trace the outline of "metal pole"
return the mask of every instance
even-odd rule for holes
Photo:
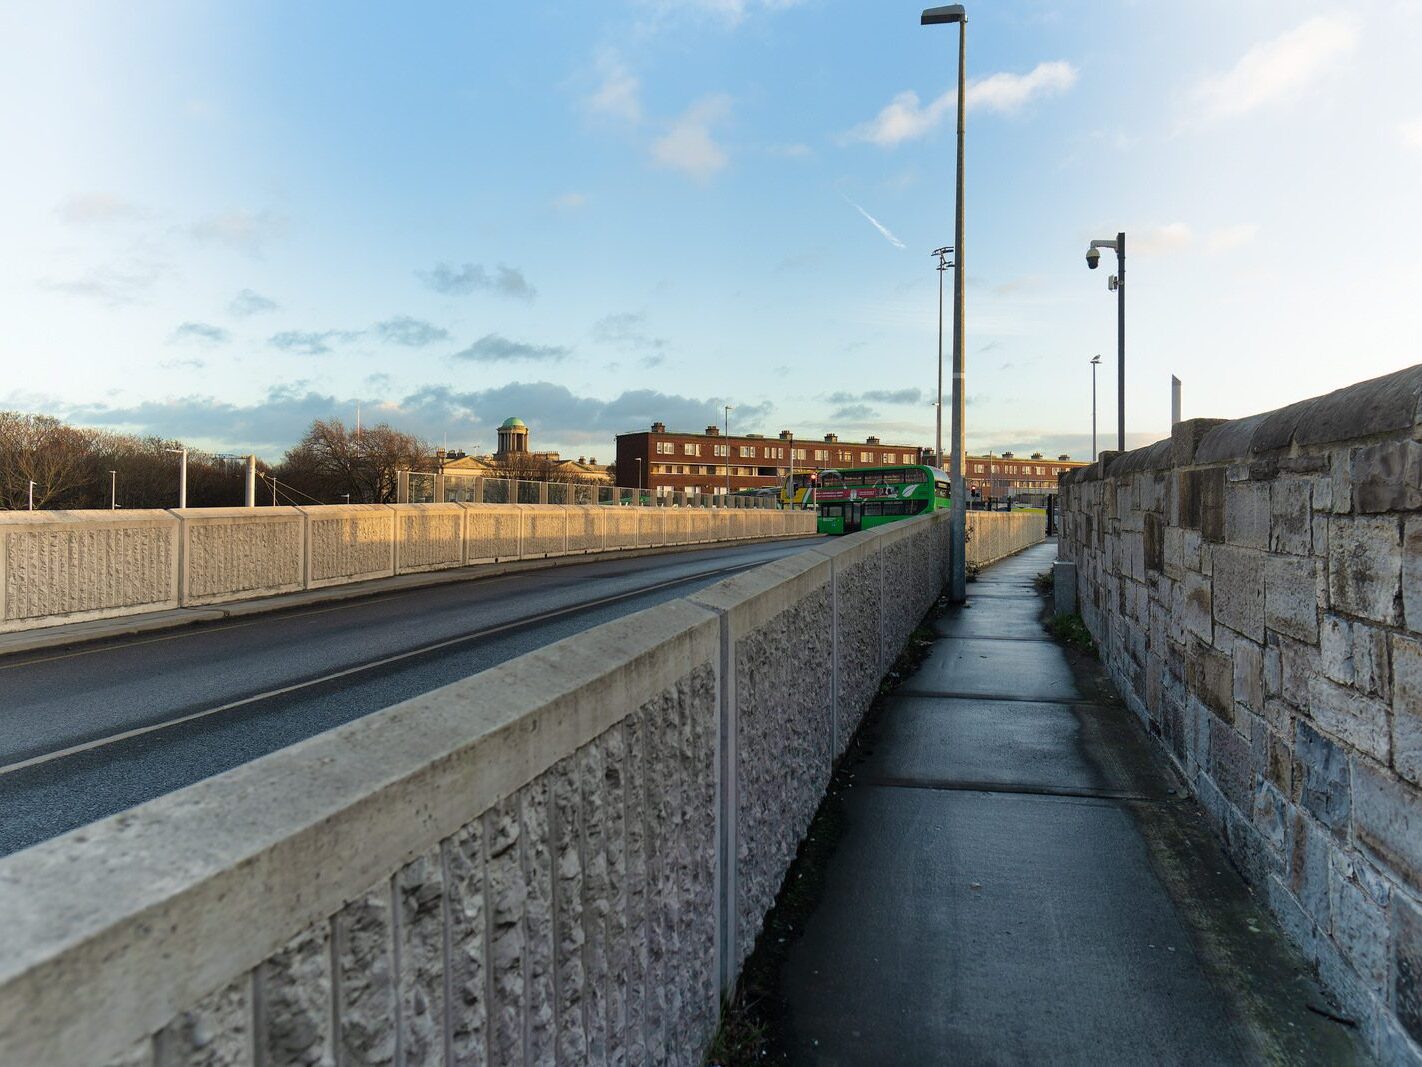
[[[935,466],[941,468],[943,464],[942,439],[943,366],[943,323],[944,301],[944,259],[941,254],[938,269],[939,274],[937,373],[936,411]]]
[[[186,449],[181,451],[180,462],[179,497],[179,508],[183,509],[187,507],[187,462],[188,454]]]
[[[112,470],[109,472],[111,475],[111,510],[116,510],[116,471]]]
[[[966,502],[964,493],[963,460],[965,451],[964,282],[964,166],[966,17],[959,24],[958,84],[957,89],[957,155],[956,178],[954,317],[952,404],[952,433],[950,545],[951,567],[949,600],[959,604],[966,599]]]
[[[34,489],[36,485],[36,481],[30,480],[28,483],[28,509],[32,512],[34,509]]]
[[[1126,236],[1124,232],[1119,232],[1117,239],[1118,278],[1118,451],[1125,452],[1125,385],[1126,361],[1125,320],[1126,270]]]
[[[1176,376],[1172,375],[1171,379],[1172,385],[1172,397],[1171,420],[1172,427],[1181,421],[1181,380]]]
[[[247,457],[245,484],[244,504],[245,508],[255,508],[256,482],[256,458],[254,454]]]
[[[731,451],[732,447],[729,440],[729,413],[733,408],[727,404],[724,408],[724,416],[727,456],[727,504],[729,505],[731,494],[731,462],[732,456]]]
[[[795,505],[794,468],[794,440],[793,435],[789,439],[789,490],[790,508],[793,509]]]
[[[1091,461],[1096,462],[1098,456],[1097,443],[1097,371],[1100,361],[1100,355],[1091,360],[1092,374],[1092,446]]]

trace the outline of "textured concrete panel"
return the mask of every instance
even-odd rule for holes
[[[183,1012],[154,1037],[155,1067],[254,1067],[251,1025],[251,977],[243,975],[220,990],[199,1000],[193,1008]]]
[[[297,937],[286,947],[257,968],[256,987],[259,1004],[255,1040],[259,1062],[270,1067],[326,1067],[334,1063],[333,1014],[331,975],[330,923],[323,921]]]
[[[301,508],[308,522],[308,588],[393,575],[395,563],[395,511],[381,504]]]
[[[390,883],[385,880],[340,910],[335,917],[335,981],[338,1027],[336,1038],[339,1062],[370,1067],[393,1063],[397,1045],[397,1003],[400,995],[396,983]]]
[[[522,525],[522,541],[521,558],[532,558],[563,555],[567,552],[568,532],[569,524],[566,509],[561,506],[539,505],[523,505],[519,508]]]
[[[466,504],[466,559],[467,563],[490,562],[520,558],[520,541],[521,515],[517,506],[498,504]]]
[[[444,941],[446,928],[443,867],[440,851],[436,848],[401,869],[395,876],[400,1012],[400,1049],[402,1062],[409,1067],[441,1067],[445,1062],[444,1027],[445,1016]]]
[[[398,538],[396,548],[396,572],[404,574],[461,566],[464,562],[465,510],[457,504],[423,504],[419,505],[394,505]]]
[[[109,511],[79,511],[71,512],[9,512],[0,517],[0,630],[18,630],[60,621],[74,621],[178,606],[178,520],[166,511],[139,511],[116,513]]]
[[[259,508],[255,509],[233,508],[188,509],[172,512],[181,519],[184,548],[183,602],[187,604],[211,603],[247,597],[278,594],[302,588],[304,580],[305,518],[296,508]]]
[[[604,509],[605,538],[604,545],[607,549],[633,548],[638,544],[638,519],[643,509],[632,507],[609,507]]]
[[[611,509],[606,507],[586,505],[584,506],[570,506],[566,512],[568,524],[567,547],[568,552],[583,552],[598,551],[604,548],[604,536],[605,516]]]

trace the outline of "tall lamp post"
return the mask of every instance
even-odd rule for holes
[[[960,603],[966,599],[966,504],[962,463],[965,450],[964,273],[962,261],[964,241],[964,138],[965,116],[965,49],[966,15],[962,4],[924,9],[920,25],[957,24],[959,29],[957,87],[956,197],[954,242],[955,258],[953,362],[950,477],[952,497],[950,521],[950,545],[951,567],[949,586],[949,602]]]
[[[635,461],[637,465],[637,487],[638,493],[637,506],[643,505],[643,459],[640,457],[636,457]]]
[[[944,298],[944,274],[953,264],[946,258],[953,253],[953,248],[945,246],[934,250],[931,255],[938,257],[937,270],[939,274],[938,297],[938,342],[936,412],[935,465],[941,468],[943,464],[942,455],[942,411],[943,389],[943,320]]]
[[[165,452],[180,455],[179,490],[178,508],[183,509],[187,507],[187,467],[188,453],[186,449],[164,449]]]
[[[111,480],[111,510],[116,510],[116,478],[117,474],[116,470],[110,470]]]
[[[1114,240],[1093,240],[1086,254],[1088,268],[1095,270],[1100,262],[1100,249],[1105,248],[1115,250],[1118,262],[1118,274],[1110,276],[1108,288],[1117,292],[1118,304],[1118,451],[1125,452],[1125,311],[1126,235],[1121,231]]]
[[[729,440],[729,415],[735,406],[724,405],[724,433],[726,440],[727,458],[726,471],[727,477],[726,506],[730,507],[731,489],[731,444]]]
[[[1097,449],[1097,369],[1101,363],[1101,356],[1098,354],[1089,361],[1092,368],[1092,446],[1091,461],[1096,462],[1098,454]]]

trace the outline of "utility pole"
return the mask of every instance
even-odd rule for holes
[[[34,509],[34,490],[37,483],[31,479],[28,483],[28,510],[33,511]]]
[[[1091,462],[1096,462],[1098,456],[1097,445],[1097,369],[1101,363],[1101,356],[1098,354],[1089,361],[1092,367],[1092,445]]]
[[[248,455],[246,459],[244,506],[248,508],[255,508],[256,480],[256,455]]]
[[[731,474],[732,446],[729,437],[729,414],[735,408],[730,405],[724,405],[724,431],[726,439],[727,460],[726,469],[727,484],[726,497],[726,506],[730,507],[731,497]]]
[[[934,250],[931,254],[939,258],[937,269],[939,274],[938,297],[938,332],[936,414],[935,466],[943,468],[942,427],[943,380],[943,330],[944,308],[944,274],[952,265],[947,258],[953,251],[952,247],[945,246]]]
[[[188,453],[187,449],[166,449],[163,451],[180,456],[179,486],[178,509],[185,509],[187,505],[187,467]]]
[[[111,480],[111,510],[116,510],[116,478],[117,474],[116,470],[110,470]]]
[[[1179,378],[1173,375],[1171,376],[1172,391],[1171,423],[1172,427],[1182,421],[1181,414],[1181,394],[1182,384]]]

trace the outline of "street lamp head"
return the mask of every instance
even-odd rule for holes
[[[1101,257],[1099,249],[1094,246],[1089,248],[1086,254],[1086,261],[1089,268],[1093,270],[1098,268]]]
[[[920,25],[929,25],[946,24],[966,22],[965,8],[960,4],[956,4],[925,9],[922,13]]]
[[[1092,358],[1089,362],[1094,365],[1099,365],[1102,361],[1102,357],[1098,354]]]

